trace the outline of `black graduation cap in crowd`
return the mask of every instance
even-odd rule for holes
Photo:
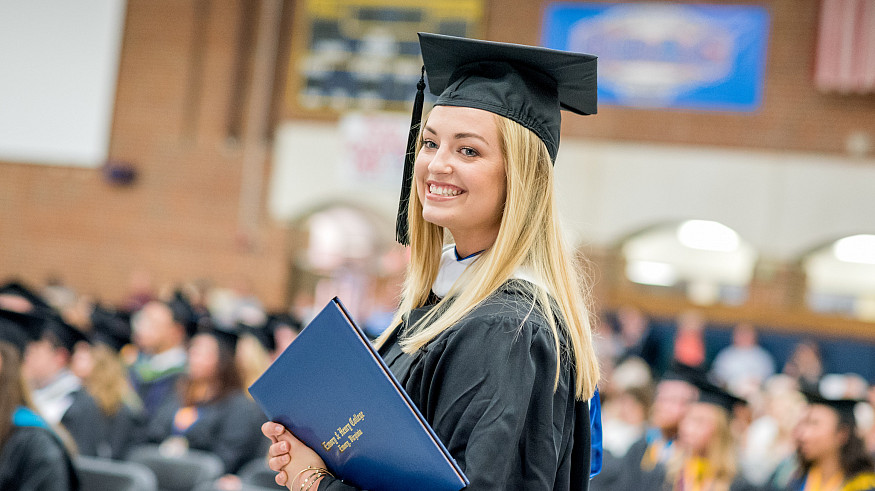
[[[199,329],[197,334],[204,334],[212,336],[217,340],[220,347],[228,352],[233,354],[235,352],[237,343],[241,334],[238,328],[231,328],[223,327],[215,323],[210,323],[208,324],[203,324]]]
[[[54,316],[46,318],[42,326],[42,331],[37,339],[45,339],[48,333],[56,338],[60,346],[65,348],[68,352],[72,354],[76,344],[83,341],[87,342],[89,341],[86,335],[78,329],[66,322],[58,316]]]
[[[240,336],[249,335],[253,336],[267,351],[271,352],[276,348],[275,340],[273,336],[273,332],[269,329],[267,323],[263,326],[252,326],[245,324],[238,324]]]
[[[697,388],[708,383],[705,371],[703,369],[675,361],[674,360],[669,368],[663,375],[661,379],[664,380],[677,380],[689,383]]]
[[[198,323],[199,317],[190,302],[185,297],[181,291],[176,290],[171,299],[165,302],[171,310],[173,316],[173,320],[184,327],[189,338],[196,334],[198,329]]]
[[[34,340],[30,335],[26,326],[32,322],[26,314],[0,309],[0,341],[4,341],[15,347],[18,351],[20,356],[23,356],[25,350],[28,343]]]
[[[130,318],[129,314],[120,313],[108,308],[102,306],[98,304],[94,306],[91,316],[91,322],[92,326],[91,339],[92,343],[101,343],[106,345],[117,351],[127,344],[131,343],[131,333]]]
[[[862,401],[854,399],[828,399],[817,393],[809,391],[802,391],[809,404],[814,405],[823,405],[828,407],[835,411],[839,416],[841,421],[854,425],[856,420],[854,414],[854,410],[857,404]]]
[[[715,385],[705,381],[700,381],[698,386],[699,392],[699,396],[698,401],[702,403],[708,403],[725,409],[731,416],[734,408],[739,405],[746,405],[747,401],[736,396]]]
[[[20,297],[28,301],[33,307],[35,313],[43,313],[54,312],[54,310],[42,297],[20,282],[12,280],[0,287],[0,294],[12,295]]]
[[[419,33],[420,46],[430,92],[438,97],[435,105],[466,107],[481,109],[509,118],[534,132],[545,144],[552,160],[556,159],[559,143],[561,120],[560,110],[567,110],[584,116],[597,113],[596,56],[523,45],[485,41],[428,33]],[[407,224],[407,206],[411,184],[415,145],[421,119],[423,100],[424,81],[420,80],[414,106],[407,148],[396,232],[396,239],[406,246],[409,242]]]

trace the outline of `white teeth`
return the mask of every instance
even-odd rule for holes
[[[429,188],[430,193],[442,196],[455,196],[461,194],[460,190],[445,187],[430,185]]]

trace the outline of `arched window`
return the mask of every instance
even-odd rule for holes
[[[757,252],[732,229],[718,222],[706,220],[690,220],[682,222],[653,227],[631,236],[622,246],[622,252],[626,262],[626,276],[632,282],[658,288],[670,288],[682,291],[693,303],[710,304],[719,302],[731,304],[741,304],[747,299],[747,287],[751,279],[757,258]]]
[[[843,314],[866,320],[875,320],[875,234],[860,234],[846,237],[816,249],[805,256],[802,263],[806,276],[808,306],[818,312]]]

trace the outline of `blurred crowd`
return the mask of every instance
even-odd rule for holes
[[[249,462],[263,461],[269,441],[259,431],[266,418],[245,390],[298,334],[302,324],[288,312],[269,314],[243,284],[233,289],[212,290],[196,283],[163,292],[154,292],[147,279],[135,277],[123,304],[111,307],[94,301],[55,281],[40,289],[12,280],[0,286],[0,415],[0,489],[65,489],[64,482],[76,480],[71,460],[80,455],[121,461],[137,446],[158,445],[162,455],[173,456],[194,449],[212,453],[222,461],[229,489],[233,489],[234,474]],[[50,488],[28,480],[55,482]]]
[[[310,304],[295,312],[268,313],[244,282],[227,290],[196,283],[156,292],[146,277],[134,276],[123,303],[107,306],[54,281],[39,288],[11,280],[0,287],[0,489],[26,488],[23,479],[73,480],[71,458],[80,455],[122,460],[138,445],[153,444],[170,456],[191,448],[216,454],[225,466],[227,489],[234,489],[234,474],[248,463],[263,459],[269,442],[259,430],[266,418],[245,390],[295,337],[312,313]],[[816,342],[801,341],[783,366],[759,342],[755,327],[744,322],[733,328],[731,344],[709,358],[703,334],[707,328],[699,313],[685,312],[677,318],[667,361],[665,347],[654,340],[651,321],[635,308],[622,308],[601,323],[595,341],[605,375],[601,384],[604,460],[603,471],[591,482],[594,490],[826,490],[875,489],[872,458],[875,453],[875,389],[860,375],[825,373]],[[378,325],[367,332],[378,335]]]
[[[604,470],[592,481],[593,490],[866,490],[875,489],[875,391],[860,374],[825,374],[816,342],[801,340],[783,366],[777,366],[775,356],[758,343],[758,333],[750,323],[740,323],[732,329],[732,342],[708,359],[703,335],[707,327],[698,312],[684,312],[676,320],[667,366],[658,354],[666,349],[657,344],[651,332],[651,321],[635,308],[623,307],[611,321],[602,321],[596,347],[605,373],[601,388],[603,408]]]

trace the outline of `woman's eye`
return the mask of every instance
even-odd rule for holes
[[[422,147],[424,148],[433,149],[437,148],[437,144],[434,141],[430,140],[423,140]]]
[[[468,147],[463,147],[460,151],[464,156],[469,157],[475,157],[479,155],[477,151],[472,148]]]

